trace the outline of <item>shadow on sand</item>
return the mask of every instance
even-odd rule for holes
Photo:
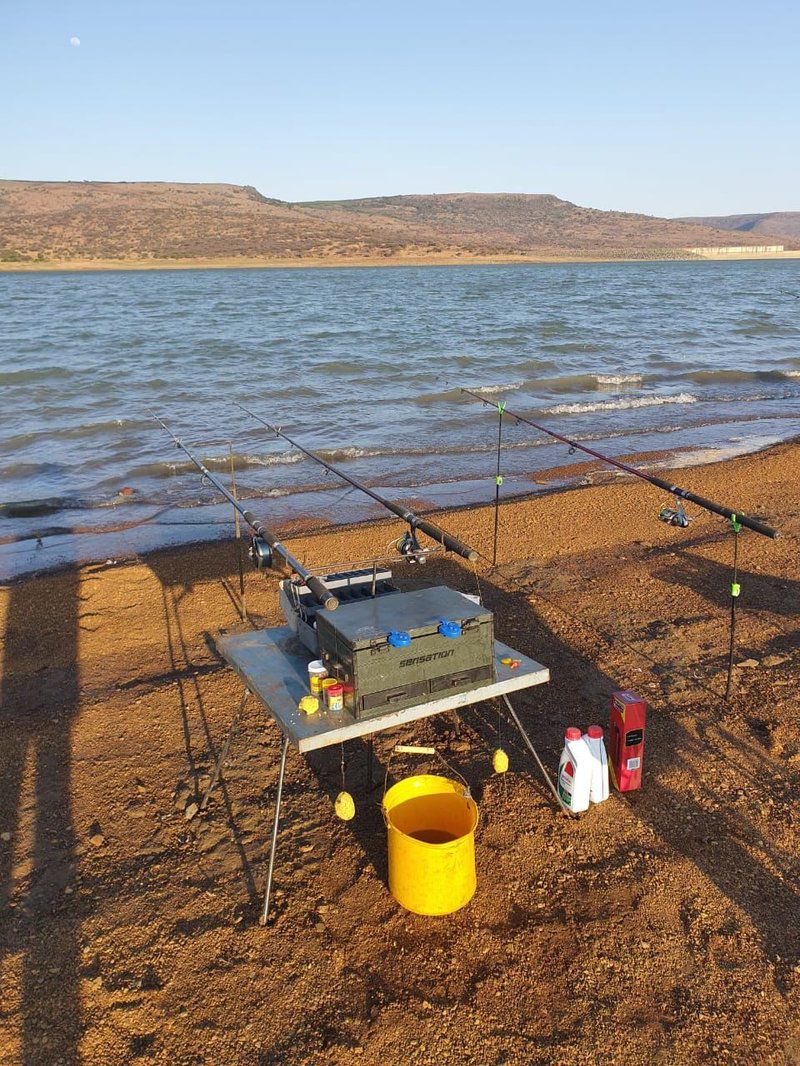
[[[79,705],[77,662],[80,603],[79,572],[74,568],[62,572],[21,581],[10,586],[2,649],[2,683],[0,687],[0,829],[11,838],[0,843],[0,948],[9,968],[13,957],[19,956],[20,1061],[25,1066],[36,1066],[57,1061],[66,1065],[77,1063],[81,1023],[79,991],[79,914],[71,892],[75,869],[75,836],[71,800],[71,731]]]

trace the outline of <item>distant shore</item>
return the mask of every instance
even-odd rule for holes
[[[259,257],[126,259],[81,259],[37,261],[0,262],[0,272],[20,273],[57,272],[222,269],[299,269],[494,265],[598,262],[731,261],[735,260],[800,259],[800,250],[777,253],[739,253],[725,256],[678,254],[653,258],[593,256],[478,255],[333,257],[297,257],[293,258]]]

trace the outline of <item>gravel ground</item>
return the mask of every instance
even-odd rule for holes
[[[205,813],[188,820],[239,699],[239,684],[212,651],[215,631],[240,627],[233,604],[236,564],[231,544],[157,554],[133,563],[64,571],[0,589],[2,730],[0,804],[0,1062],[38,1066],[79,1063],[383,1064],[800,1063],[800,917],[798,844],[800,757],[797,688],[800,672],[799,447],[788,444],[754,456],[684,472],[682,480],[707,496],[754,509],[782,528],[779,542],[742,533],[740,619],[733,700],[724,703],[732,535],[721,521],[704,515],[684,531],[666,527],[654,517],[665,498],[645,485],[619,480],[502,507],[500,563],[496,569],[437,558],[421,571],[398,565],[396,575],[480,591],[496,615],[497,636],[551,667],[552,682],[514,699],[542,758],[555,770],[565,725],[606,721],[611,691],[631,687],[649,700],[643,790],[611,799],[575,821],[560,815],[508,723],[501,725],[512,768],[504,778],[492,773],[498,709],[487,705],[377,737],[375,754],[383,767],[397,739],[432,744],[469,780],[482,812],[477,838],[478,891],[464,911],[431,920],[404,913],[388,893],[379,788],[368,790],[364,744],[348,745],[347,780],[358,807],[353,823],[337,822],[331,803],[340,786],[338,751],[289,757],[276,880],[275,921],[267,930],[256,925],[279,754],[278,731],[251,700],[220,788]],[[382,551],[396,525],[383,523],[292,541],[296,554],[331,563]],[[276,581],[247,573],[247,603],[253,625],[278,623]],[[486,550],[493,514],[485,509],[445,514],[441,524]]]

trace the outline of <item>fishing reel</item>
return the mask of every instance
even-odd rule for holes
[[[676,501],[676,507],[663,506],[659,512],[658,519],[670,525],[684,528],[688,527],[691,519],[687,514],[681,501]]]
[[[419,543],[413,528],[409,528],[394,544],[394,547],[403,558],[412,563],[424,564],[426,561],[426,551]]]
[[[251,560],[255,568],[259,571],[263,571],[271,568],[273,561],[273,554],[272,550],[266,541],[262,537],[254,536],[251,541],[248,553]]]

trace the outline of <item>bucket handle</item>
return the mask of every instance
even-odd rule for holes
[[[383,792],[380,807],[388,828],[388,822],[383,803],[388,787],[389,771],[394,756],[404,754],[436,756],[448,771],[457,777],[464,786],[464,799],[471,799],[471,792],[469,784],[462,774],[452,766],[434,746],[422,746],[398,744],[393,748],[386,765]]]

